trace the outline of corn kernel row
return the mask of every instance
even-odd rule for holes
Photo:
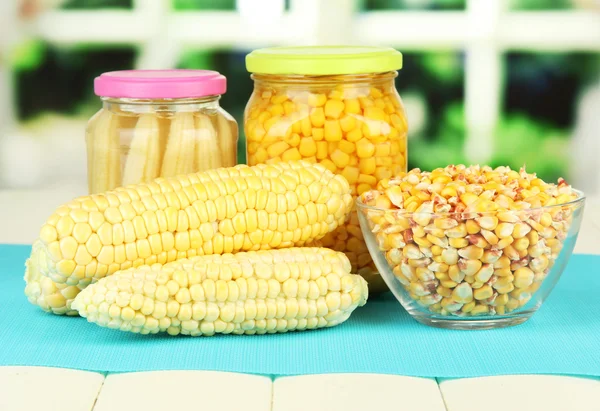
[[[547,183],[522,169],[518,172],[505,167],[496,168],[459,165],[424,173],[417,169],[380,182],[376,189],[361,195],[361,203],[382,209],[365,211],[370,227],[394,274],[412,299],[435,313],[464,316],[504,314],[524,306],[539,289],[558,257],[570,227],[574,205],[561,205],[575,200],[578,196],[562,178],[557,185]]]
[[[194,257],[162,265],[143,266],[119,272],[88,287],[76,297],[73,306],[83,317],[101,326],[144,334],[167,332],[172,335],[210,336],[216,334],[261,334],[335,326],[348,318],[354,309],[365,304],[368,292],[365,280],[357,275],[350,274],[350,263],[344,254],[327,249],[306,247]]]
[[[263,87],[258,86],[247,108],[245,126],[249,165],[301,159],[322,164],[331,171],[345,177],[351,185],[352,194],[356,196],[375,187],[378,181],[391,177],[406,169],[406,139],[407,125],[400,98],[390,82],[363,87],[356,84],[340,85],[333,87],[299,91],[292,88]],[[381,289],[383,284],[376,273],[361,233],[356,215],[354,212],[347,224],[323,239],[323,246],[346,252],[355,270],[359,272],[369,280],[371,291]]]

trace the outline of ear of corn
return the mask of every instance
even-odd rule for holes
[[[201,114],[196,116],[195,121],[196,121],[197,137],[196,151],[195,155],[196,159],[196,170],[203,171],[222,167],[221,154],[218,146],[217,137],[217,133],[208,115]],[[231,136],[220,136],[226,138],[231,140]],[[232,167],[234,164],[230,164]]]
[[[217,121],[218,125],[220,149],[222,166],[227,167],[232,166],[236,164],[237,142],[237,137],[238,133],[237,124],[233,118],[227,114],[223,115],[217,116]]]
[[[205,255],[290,247],[311,244],[344,223],[353,203],[348,183],[343,177],[333,174],[322,166],[305,162],[293,162],[249,167],[243,165],[170,178],[159,178],[152,182],[122,187],[106,193],[81,197],[58,208],[41,229],[39,240],[27,264],[26,293],[32,302],[57,314],[70,313],[71,293],[61,300],[55,290],[71,286],[82,288],[103,277],[128,268],[157,263],[162,264],[183,258]],[[48,277],[54,284],[43,288],[40,280]]]
[[[160,131],[158,119],[154,114],[145,114],[140,116],[133,130],[133,137],[131,142],[123,173],[122,185],[128,185],[143,182],[151,181],[159,176],[161,163],[160,150]]]
[[[88,287],[76,297],[73,307],[80,315],[101,326],[144,334],[166,332],[172,335],[210,336],[218,333],[229,334],[263,334],[334,326],[346,320],[354,309],[365,304],[368,294],[366,281],[357,275],[350,274],[350,261],[341,253],[322,248],[292,248],[288,249],[193,257],[162,265],[144,266],[121,271]]]
[[[89,137],[88,142],[90,146],[90,153],[87,158],[91,161],[91,169],[88,173],[91,192],[100,192],[119,185],[121,180],[120,147],[120,142],[118,116],[107,110],[102,110],[95,120],[95,125]]]
[[[183,112],[181,113],[176,113],[172,121],[162,166],[161,176],[166,177],[171,177],[192,172],[194,167],[195,139],[195,132],[194,115],[190,112]]]

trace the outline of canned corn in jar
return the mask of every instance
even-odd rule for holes
[[[158,177],[168,177],[222,167],[229,167],[237,164],[237,148],[238,130],[236,120],[219,106],[220,96],[226,92],[226,78],[217,72],[204,70],[130,70],[105,73],[95,79],[94,91],[102,100],[102,109],[92,117],[88,123],[86,135],[88,166],[88,184],[90,194],[106,191],[121,186],[150,181]]]
[[[394,49],[377,47],[323,46],[319,47],[279,47],[255,50],[246,57],[246,64],[256,86],[245,110],[244,123],[247,146],[247,159],[249,165],[302,159],[323,165],[328,169],[345,177],[350,184],[354,197],[374,188],[378,182],[406,170],[407,137],[407,123],[401,99],[394,86],[397,71],[402,67],[402,54]],[[353,265],[353,272],[357,272],[367,279],[370,291],[375,292],[386,290],[385,284],[379,276],[369,254],[360,229],[357,215],[354,211],[345,225],[323,239],[323,246],[345,252]]]

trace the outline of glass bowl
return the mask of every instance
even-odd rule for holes
[[[477,213],[430,213],[383,209],[366,205],[358,199],[357,206],[360,225],[369,251],[379,272],[395,297],[415,320],[427,325],[455,329],[489,329],[521,324],[531,317],[547,297],[557,282],[572,254],[582,220],[585,198],[582,192],[574,190],[578,197],[567,203],[523,210]]]

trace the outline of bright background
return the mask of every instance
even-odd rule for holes
[[[84,194],[86,181],[84,134],[85,121],[101,106],[92,89],[93,78],[104,71],[137,68],[201,68],[218,70],[228,77],[228,91],[221,103],[241,123],[243,110],[253,87],[244,65],[244,56],[255,47],[298,44],[365,44],[394,46],[405,54],[405,63],[396,84],[404,100],[409,117],[409,166],[427,169],[452,163],[507,164],[518,169],[523,164],[547,180],[566,175],[571,183],[591,194],[600,194],[600,27],[600,0],[167,0],[0,0],[0,188],[55,187],[74,186]]]

